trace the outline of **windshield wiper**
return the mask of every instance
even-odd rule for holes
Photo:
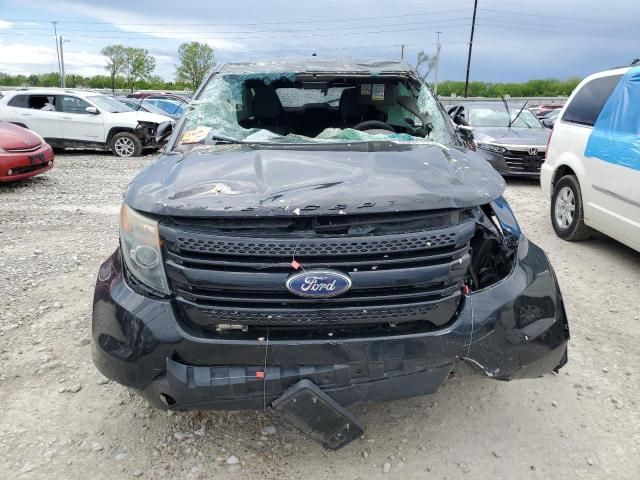
[[[526,106],[528,102],[528,100],[527,99],[516,116],[510,122],[509,126],[510,128],[512,124],[513,125],[520,115]],[[531,128],[531,127],[526,121],[524,123],[529,127],[527,128]]]
[[[222,143],[229,144],[241,144],[248,143],[231,137],[229,137],[222,135],[211,135],[206,138],[205,143],[212,142],[214,142],[214,144]]]
[[[501,98],[505,108],[508,114],[509,120],[508,128],[509,127],[510,129],[512,124],[510,110],[506,101],[503,94],[502,96],[501,94]]]

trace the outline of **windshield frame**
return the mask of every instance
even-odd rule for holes
[[[295,73],[296,77],[310,76],[316,78],[330,77],[341,78],[348,77],[356,80],[382,78],[397,78],[405,81],[417,98],[418,92],[423,88],[427,89],[442,119],[442,125],[451,140],[445,144],[448,146],[464,148],[465,144],[454,124],[441,102],[427,83],[413,70],[406,70],[375,72],[349,71],[336,70],[328,71],[301,71]],[[193,102],[188,104],[171,138],[166,147],[166,151],[182,150],[192,144],[183,145],[180,141],[189,120],[189,114],[207,89],[213,80],[219,75],[224,75],[222,64],[210,72],[206,79],[195,92],[192,98]],[[253,145],[273,145],[294,146],[325,145],[329,147],[333,145],[378,142],[382,140],[371,140],[366,139],[330,142],[312,142],[308,143],[259,141],[246,141],[242,139],[236,139],[237,143]],[[390,143],[401,145],[411,145],[411,143],[399,143],[389,139]],[[260,75],[260,71],[246,72]],[[428,145],[428,140],[423,143]],[[417,141],[414,145],[420,145]]]

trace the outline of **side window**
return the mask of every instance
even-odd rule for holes
[[[56,111],[56,99],[55,95],[28,95],[28,108],[33,109],[47,111]]]
[[[593,126],[607,100],[614,89],[621,79],[622,75],[613,75],[594,79],[583,86],[577,93],[563,114],[562,121],[574,123],[589,126]]]
[[[29,96],[27,95],[16,95],[8,101],[7,105],[12,107],[21,108],[29,108],[29,101],[28,103]]]
[[[86,108],[91,106],[90,104],[83,100],[77,97],[71,96],[62,96],[62,112],[66,113],[81,114],[88,114]]]

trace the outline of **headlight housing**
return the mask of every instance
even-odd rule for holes
[[[507,152],[507,149],[501,146],[487,143],[477,143],[477,147],[491,152],[499,154],[503,154]]]
[[[121,209],[120,226],[120,242],[122,254],[127,267],[136,278],[152,289],[165,294],[170,294],[170,291],[163,265],[158,226],[158,222],[144,216],[124,204]]]

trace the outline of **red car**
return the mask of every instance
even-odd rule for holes
[[[52,148],[39,135],[34,132],[10,123],[0,121],[0,182],[5,182],[21,180],[43,173],[51,169],[53,165],[54,155]]]

